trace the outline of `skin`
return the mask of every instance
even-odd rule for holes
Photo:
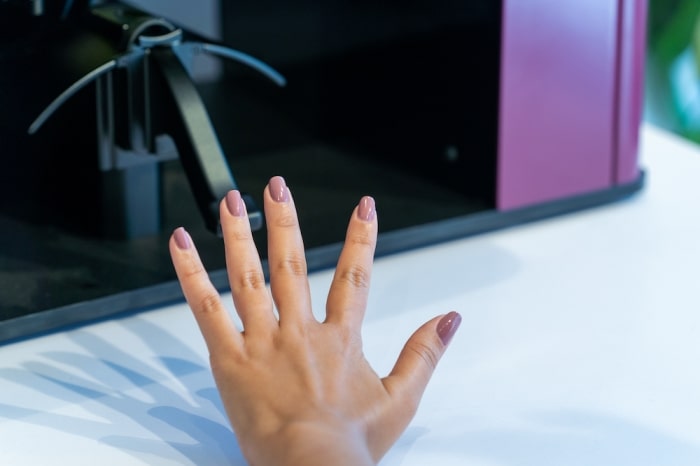
[[[372,198],[364,196],[351,215],[345,241],[328,295],[325,321],[319,322],[313,315],[302,239],[292,195],[281,177],[273,177],[263,193],[268,235],[269,288],[266,282],[258,253],[253,241],[244,205],[237,190],[230,192],[220,205],[220,217],[224,235],[227,270],[235,307],[243,325],[243,331],[236,328],[209,279],[190,236],[181,228],[176,230],[170,240],[170,252],[182,289],[208,347],[212,371],[228,416],[243,453],[251,466],[317,465],[360,466],[376,464],[404,431],[415,414],[426,385],[461,320],[456,312],[436,317],[424,324],[409,338],[390,375],[378,377],[363,355],[360,331],[367,303],[371,271],[377,236],[377,217]]]

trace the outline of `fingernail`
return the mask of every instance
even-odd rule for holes
[[[275,176],[269,180],[269,190],[272,197],[276,202],[289,202],[289,191],[287,187],[286,183],[283,177],[279,176]]]
[[[358,208],[357,214],[360,219],[368,222],[374,220],[376,212],[375,205],[375,201],[372,197],[368,196],[364,196],[360,201]]]
[[[174,232],[174,239],[176,244],[179,249],[186,250],[191,248],[192,244],[191,238],[190,236],[183,227],[178,227]]]
[[[225,199],[226,205],[229,212],[233,216],[239,217],[243,216],[245,212],[242,199],[239,190],[231,190],[226,194]]]
[[[444,345],[448,345],[461,323],[462,319],[461,315],[459,313],[452,311],[443,317],[439,322],[437,326],[437,333]]]

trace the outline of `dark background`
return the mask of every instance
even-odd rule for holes
[[[382,235],[494,208],[499,68],[500,6],[498,2],[418,1],[403,2],[327,1],[222,1],[223,43],[262,59],[286,76],[289,85],[281,89],[241,66],[227,63],[220,79],[198,85],[237,183],[262,206],[262,191],[271,175],[284,175],[294,195],[307,248],[314,257],[313,268],[334,266],[337,245],[343,238],[348,217],[362,194],[376,197]],[[172,229],[183,224],[191,233],[218,286],[223,287],[223,242],[204,228],[178,159],[160,164],[162,193],[162,230],[159,234],[127,239],[114,238],[100,228],[113,213],[99,202],[104,180],[96,165],[94,88],[87,88],[60,109],[34,137],[25,130],[46,104],[84,72],[109,59],[111,51],[96,35],[82,36],[80,23],[23,22],[0,14],[0,140],[3,152],[0,174],[0,321],[45,311],[71,308],[88,316],[180,299],[166,245]],[[265,258],[265,228],[255,234],[261,253]],[[72,51],[83,48],[78,63]]]

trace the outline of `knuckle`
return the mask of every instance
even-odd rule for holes
[[[440,357],[440,353],[435,349],[426,343],[415,341],[407,344],[406,349],[412,352],[422,360],[431,372],[435,370],[438,364]]]
[[[202,277],[207,275],[206,271],[200,261],[193,260],[189,260],[181,270],[180,274],[181,274],[183,280],[193,279],[198,279]]]
[[[348,326],[340,326],[337,335],[337,340],[343,350],[350,353],[362,353],[362,338],[359,331]]]
[[[290,228],[297,227],[298,224],[296,215],[292,213],[285,213],[278,216],[274,221],[274,225],[278,227],[285,228]]]
[[[218,294],[213,292],[208,292],[199,298],[196,303],[195,308],[198,313],[203,314],[209,314],[213,313],[220,312],[222,308],[220,298]]]
[[[373,237],[369,234],[365,233],[357,233],[350,235],[346,238],[346,242],[354,246],[369,247],[373,247],[374,243]]]
[[[305,257],[295,254],[291,254],[279,260],[276,265],[276,270],[283,273],[287,273],[296,276],[306,276],[307,271]]]
[[[249,290],[256,291],[266,287],[266,280],[263,274],[258,270],[251,270],[246,271],[242,273],[236,284],[235,289],[238,291],[242,291]]]
[[[230,233],[230,238],[237,242],[241,241],[244,242],[252,240],[252,234],[249,230],[237,229]]]
[[[366,268],[360,265],[355,264],[340,271],[339,280],[349,284],[356,288],[364,289],[369,288],[370,282],[370,271]]]
[[[361,350],[362,345],[361,336],[359,330],[352,326],[339,323],[331,323],[327,322],[322,324],[322,327],[329,329],[332,333],[334,337],[332,340],[333,344],[339,348],[344,349],[349,349],[359,346]]]

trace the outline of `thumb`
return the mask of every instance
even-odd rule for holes
[[[404,346],[391,373],[382,380],[385,388],[391,399],[382,421],[374,427],[374,435],[370,435],[371,443],[370,447],[377,461],[391,446],[406,428],[415,414],[426,387],[436,367],[452,337],[461,323],[462,317],[454,311],[445,315],[436,317],[421,326],[408,340]]]
[[[415,411],[426,387],[438,363],[463,319],[459,313],[453,311],[445,315],[436,317],[424,324],[409,338],[401,352],[391,373],[384,380],[385,386],[389,392],[404,400]]]

